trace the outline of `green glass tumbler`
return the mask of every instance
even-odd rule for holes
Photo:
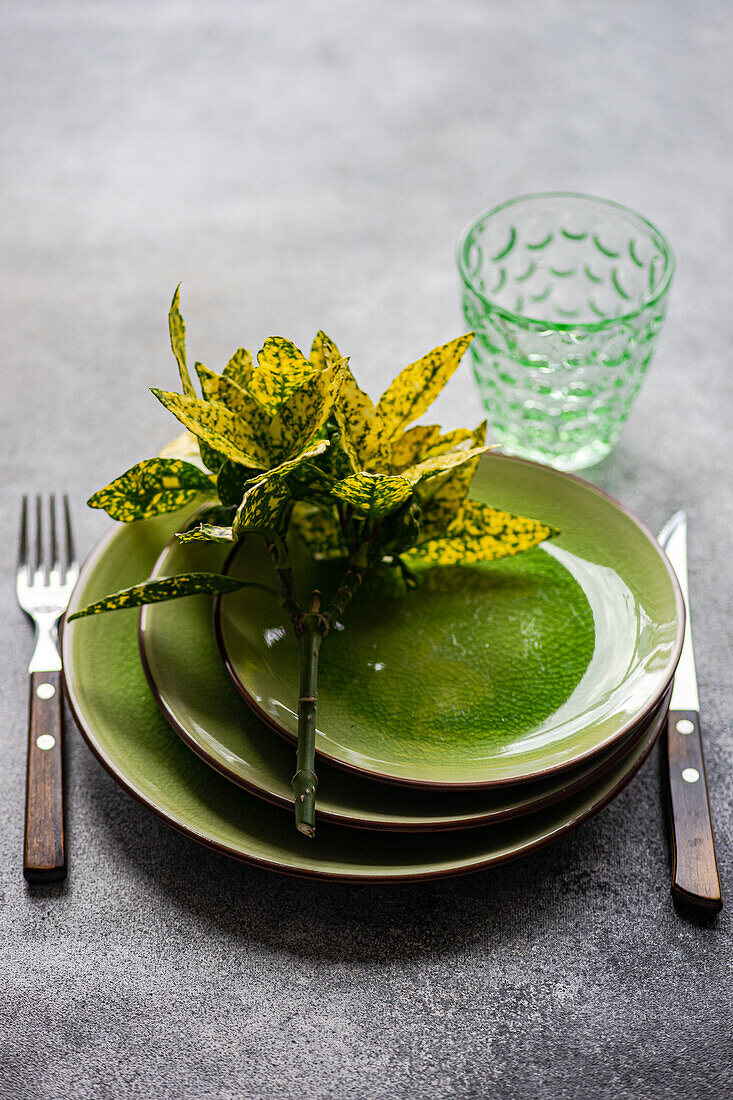
[[[616,203],[580,194],[548,193],[519,197],[482,214],[467,228],[458,245],[458,264],[463,283],[463,306],[468,326],[477,333],[471,348],[476,381],[488,414],[492,434],[506,452],[537,460],[564,470],[578,470],[599,462],[616,444],[653,355],[664,318],[674,265],[671,249],[660,231],[640,215]]]

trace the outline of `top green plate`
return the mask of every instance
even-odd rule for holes
[[[339,766],[397,783],[463,788],[529,781],[577,764],[622,738],[652,711],[672,679],[681,648],[684,620],[682,598],[673,571],[651,534],[613,499],[577,477],[516,458],[489,456],[482,461],[471,492],[477,499],[543,520],[561,529],[560,538],[526,554],[495,563],[424,570],[418,592],[407,593],[392,575],[376,580],[352,603],[338,629],[321,647],[317,752]],[[217,633],[229,673],[252,708],[275,729],[294,739],[297,729],[298,645],[276,598],[247,588],[218,600]],[[271,566],[259,538],[241,543],[228,566],[232,574],[271,583]],[[304,552],[292,548],[299,591],[332,590],[338,574],[332,566],[315,565]]]

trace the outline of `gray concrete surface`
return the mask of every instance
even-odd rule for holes
[[[32,2],[1,5],[0,341],[2,482],[0,868],[0,1095],[4,1098],[418,1098],[718,1098],[733,1090],[730,1026],[733,826],[731,645],[733,142],[729,73],[733,9],[723,2],[402,2]],[[181,279],[192,354],[215,367],[241,342],[254,346],[273,331],[305,343],[321,325],[348,351],[375,394],[393,370],[462,329],[452,249],[462,227],[478,210],[519,192],[557,188],[584,190],[626,202],[656,220],[672,241],[679,265],[661,347],[622,443],[590,476],[656,528],[680,505],[691,513],[691,577],[700,681],[726,908],[717,921],[691,918],[673,909],[658,755],[607,811],[552,848],[490,874],[417,887],[346,888],[281,879],[219,858],[176,835],[123,794],[68,725],[69,880],[62,887],[28,890],[20,876],[29,628],[14,604],[11,582],[19,494],[48,486],[73,494],[81,547],[90,549],[106,519],[81,507],[89,492],[168,439],[172,423],[145,388],[174,382],[164,323],[171,292]],[[465,371],[440,400],[443,420],[455,424],[478,414],[472,380]]]

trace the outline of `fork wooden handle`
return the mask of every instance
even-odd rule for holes
[[[696,711],[670,711],[668,715],[668,752],[671,832],[673,855],[672,893],[681,903],[715,913],[722,908],[722,901],[700,728],[699,715]]]
[[[67,872],[64,828],[62,754],[62,696],[60,671],[30,673],[29,731],[27,769],[24,868],[25,878],[31,882],[49,882],[63,879]]]

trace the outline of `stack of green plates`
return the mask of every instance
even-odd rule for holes
[[[416,592],[407,593],[391,576],[377,579],[359,595],[322,647],[319,675],[318,828],[313,841],[297,833],[291,819],[299,661],[296,642],[276,598],[245,588],[216,602],[204,596],[76,621],[63,631],[66,690],[80,729],[98,758],[122,786],[167,822],[196,840],[239,859],[293,874],[357,881],[393,881],[436,877],[480,869],[535,849],[570,830],[607,804],[628,782],[649,754],[663,723],[682,640],[682,599],[672,569],[650,533],[614,500],[577,478],[519,459],[487,455],[473,484],[473,495],[498,507],[534,516],[560,528],[560,538],[520,556],[491,564],[425,570]],[[241,543],[227,562],[221,546],[179,543],[174,536],[188,517],[177,514],[115,528],[87,560],[71,603],[71,611],[124,586],[193,569],[220,570],[272,584],[266,554],[256,538]],[[329,589],[335,575],[293,548],[300,585]]]

